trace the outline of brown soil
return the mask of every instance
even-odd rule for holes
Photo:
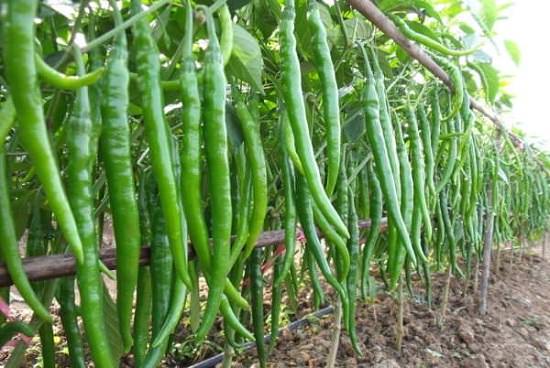
[[[395,347],[395,326],[396,304],[393,298],[387,294],[380,294],[373,304],[359,304],[357,314],[357,328],[364,356],[360,358],[355,357],[347,335],[342,338],[337,358],[337,367],[375,367],[382,368],[407,367],[550,367],[550,262],[535,255],[523,257],[522,263],[518,262],[519,253],[514,256],[509,252],[502,252],[499,274],[492,274],[488,303],[489,307],[488,314],[482,318],[478,313],[474,291],[471,287],[464,294],[464,281],[452,278],[448,306],[443,324],[439,327],[437,321],[440,314],[440,301],[446,279],[446,274],[435,275],[433,284],[434,302],[431,311],[423,301],[423,295],[414,295],[404,306],[404,334],[401,353]],[[312,321],[309,326],[293,333],[287,332],[283,333],[269,359],[269,367],[324,367],[326,363],[334,321],[334,317],[330,315],[320,320]],[[255,354],[250,352],[237,366],[256,366]]]

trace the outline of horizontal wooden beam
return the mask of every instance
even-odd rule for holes
[[[30,281],[40,281],[73,275],[76,273],[76,265],[75,258],[69,254],[57,254],[44,256],[28,257],[23,260],[23,264],[26,274]],[[264,232],[259,237],[256,247],[265,247],[279,244],[284,241],[284,230],[273,230]],[[102,248],[100,251],[100,257],[106,267],[112,270],[116,269],[117,261],[115,248]],[[4,287],[12,285],[13,283],[7,269],[4,264],[0,264],[0,287]],[[140,261],[141,265],[149,264],[150,258],[150,247],[146,246],[141,248]],[[359,222],[360,229],[365,229],[370,227],[370,220],[363,220]],[[382,229],[385,229],[387,219],[383,219]],[[195,256],[191,251],[189,257],[191,259]],[[319,232],[319,236],[323,237],[323,234]]]

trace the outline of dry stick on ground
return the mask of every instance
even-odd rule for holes
[[[404,303],[403,282],[403,278],[404,277],[400,276],[398,292],[398,301],[397,306],[398,310],[396,314],[396,350],[401,353],[402,344],[404,333],[403,316],[404,318]]]
[[[438,319],[437,324],[439,328],[442,328],[443,326],[446,314],[446,311],[448,307],[449,294],[450,290],[450,285],[452,272],[452,268],[450,264],[449,263],[448,269],[445,286],[444,288],[442,300],[441,308]]]
[[[499,242],[498,241],[497,246],[496,253],[494,271],[496,277],[497,275],[498,277],[500,268],[501,252],[501,243]]]
[[[480,284],[479,313],[484,316],[487,312],[487,300],[488,288],[490,273],[491,254],[493,241],[494,216],[492,198],[492,178],[488,184],[487,199],[486,225],[484,237],[483,259],[482,270],[482,275]]]
[[[349,0],[350,6],[358,11],[370,21],[386,35],[398,44],[412,58],[416,60],[426,68],[436,77],[442,81],[445,85],[451,89],[453,88],[453,84],[447,73],[421,48],[402,34],[401,32],[387,16],[370,0]],[[472,99],[471,102],[471,108],[476,110],[493,122],[498,129],[507,133],[516,146],[523,147],[524,145],[522,140],[514,134],[506,129],[500,118],[494,113],[480,103]]]
[[[473,288],[473,293],[474,295],[477,294],[478,290],[479,280],[479,258],[476,254],[475,260],[476,258],[474,271]]]
[[[342,304],[338,299],[336,306],[335,318],[335,322],[333,332],[331,338],[331,343],[329,353],[327,360],[327,368],[334,368],[336,361],[340,338],[341,332],[342,308]]]

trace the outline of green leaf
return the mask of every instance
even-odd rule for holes
[[[506,40],[505,39],[504,44],[508,53],[516,65],[519,65],[521,61],[521,51],[517,43],[511,40]]]
[[[234,23],[234,43],[231,57],[228,64],[228,69],[230,73],[239,79],[248,83],[255,89],[263,94],[262,76],[263,62],[260,46],[257,41],[250,33],[240,26]]]
[[[486,97],[488,103],[494,104],[499,88],[500,79],[497,71],[491,64],[485,63],[472,63],[471,65],[478,73],[482,81]]]
[[[347,141],[350,142],[355,142],[365,133],[366,129],[365,122],[365,118],[362,109],[358,108],[350,112],[350,118],[348,118],[343,127],[343,131]]]
[[[344,22],[344,26],[351,40],[355,41],[360,40],[366,40],[371,38],[372,32],[372,26],[360,18],[356,17],[351,19],[346,19]]]
[[[232,105],[226,103],[226,126],[228,138],[230,145],[232,149],[236,150],[240,147],[243,142],[243,137],[240,125],[234,109]]]
[[[483,23],[488,30],[491,31],[497,19],[498,15],[498,7],[495,0],[480,0],[481,9],[480,10],[480,18]]]

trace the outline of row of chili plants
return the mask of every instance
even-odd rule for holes
[[[339,7],[288,0],[279,9],[278,24],[261,43],[266,62],[259,85],[234,65],[245,30],[248,7],[233,14],[222,1],[209,6],[182,1],[151,17],[138,0],[123,4],[111,0],[108,9],[83,1],[66,49],[59,49],[54,21],[36,22],[40,5],[37,0],[2,1],[2,40],[0,132],[0,254],[19,293],[34,313],[29,322],[2,319],[0,334],[4,343],[17,333],[40,337],[44,367],[56,365],[50,305],[57,300],[72,367],[84,367],[90,358],[97,367],[115,367],[124,355],[131,354],[135,367],[156,367],[171,349],[173,332],[185,319],[189,343],[196,348],[213,333],[223,332],[227,351],[255,339],[260,363],[265,366],[268,350],[262,338],[268,330],[275,342],[284,313],[283,290],[295,306],[299,288],[306,281],[313,289],[313,304],[317,307],[327,302],[321,279],[333,288],[342,311],[342,323],[358,355],[362,353],[355,326],[355,307],[376,290],[371,270],[376,266],[389,293],[417,274],[425,286],[426,303],[431,303],[431,274],[450,267],[456,277],[470,278],[474,261],[481,255],[487,216],[494,216],[494,243],[515,242],[540,235],[546,227],[549,205],[548,172],[543,155],[527,146],[519,148],[470,109],[470,90],[464,80],[461,60],[479,49],[460,50],[442,39],[424,39],[408,27],[401,12],[394,12],[392,18],[408,36],[425,46],[452,77],[453,92],[433,80],[417,81],[414,76],[423,72],[410,63],[401,63],[392,71],[384,37],[347,38],[339,49],[327,31],[326,17],[341,16]],[[30,284],[23,269],[19,246],[24,238],[26,256],[71,252],[77,260],[77,276]],[[107,223],[112,223],[117,259],[115,276],[98,259]],[[284,246],[263,249],[254,247],[261,233],[268,229],[285,229]],[[180,27],[177,46],[167,47],[159,28],[167,19],[176,19]],[[25,343],[17,344],[6,366],[18,366],[24,358]],[[151,245],[150,264],[139,266],[140,246]],[[104,276],[117,279],[114,301],[106,289]],[[263,309],[266,280],[271,282],[271,309]],[[371,227],[363,232],[358,228],[358,219],[371,219]],[[94,43],[105,30],[113,30],[111,38]],[[73,40],[87,38],[92,42],[82,48]],[[2,299],[9,304],[9,288],[2,289]],[[202,280],[207,284],[207,300],[202,300]],[[384,216],[387,220],[387,232],[380,231]],[[132,19],[132,28],[125,29],[124,19]],[[224,325],[212,329],[219,316]],[[306,244],[297,250],[297,238]],[[365,21],[348,15],[348,20]]]

